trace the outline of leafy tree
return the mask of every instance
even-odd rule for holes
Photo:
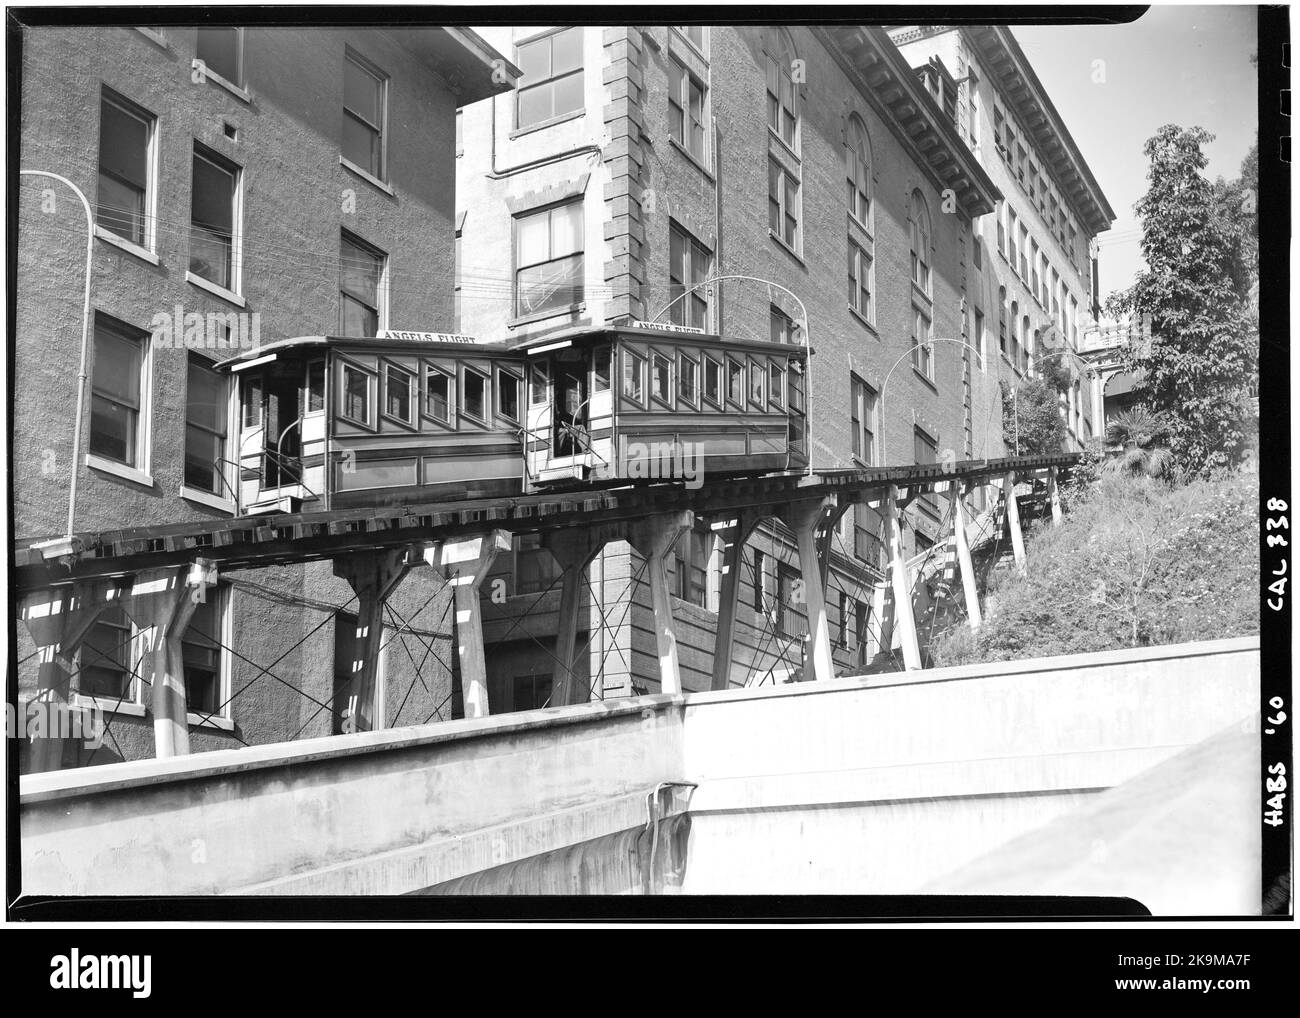
[[[1067,427],[1060,411],[1059,395],[1068,393],[1075,380],[1068,348],[1062,346],[1057,348],[1046,348],[1036,356],[1034,378],[1027,377],[1013,384],[1001,379],[1004,444],[1017,455],[1041,455],[1059,452],[1067,436]]]
[[[1209,475],[1215,468],[1227,466],[1245,439],[1244,421],[1249,418],[1247,395],[1258,366],[1258,321],[1251,311],[1243,281],[1248,280],[1243,216],[1227,214],[1234,196],[1242,209],[1241,195],[1210,183],[1200,173],[1207,163],[1201,147],[1214,138],[1206,130],[1166,125],[1147,141],[1144,151],[1149,160],[1149,189],[1135,207],[1143,227],[1142,250],[1147,266],[1128,290],[1112,295],[1106,306],[1110,314],[1146,316],[1151,325],[1150,342],[1128,351],[1126,368],[1135,373],[1137,401],[1167,420],[1173,462],[1182,472]]]

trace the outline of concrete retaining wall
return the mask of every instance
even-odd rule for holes
[[[695,893],[904,893],[1055,817],[1258,710],[1258,640],[1240,639],[1152,649],[673,697],[656,696],[289,744],[30,776],[22,778],[22,889],[27,894],[396,893],[419,891],[631,893],[646,887]],[[658,858],[653,881],[632,873],[627,859],[599,860],[600,851],[624,852],[641,841],[614,836],[646,827],[648,794],[661,782],[691,782],[659,797],[659,818],[690,814],[670,857]]]

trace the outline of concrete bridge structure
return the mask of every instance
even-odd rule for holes
[[[916,892],[1016,838],[1090,804],[1112,789],[1234,725],[1249,736],[1259,697],[1259,640],[1247,638],[1078,656],[917,671],[772,687],[630,698],[307,741],[27,775],[20,780],[21,886],[23,895],[342,895],[548,893],[896,894]],[[1244,825],[1231,875],[1188,881],[1184,900],[1163,907],[1189,914],[1238,913],[1241,900],[1259,900],[1258,826]],[[1098,856],[1086,893],[1105,893],[1106,859]],[[1181,849],[1194,873],[1196,845]],[[1142,895],[1130,882],[1114,893]]]

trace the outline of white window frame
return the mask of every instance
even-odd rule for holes
[[[152,405],[153,345],[147,332],[138,330],[117,318],[99,311],[94,311],[96,317],[102,314],[104,318],[141,334],[138,338],[142,349],[141,359],[140,404],[137,411],[136,444],[136,464],[132,466],[89,451],[89,420],[87,424],[87,452],[83,461],[86,466],[148,487],[154,486],[151,471],[152,429]],[[92,362],[89,379],[93,401],[94,367]],[[93,334],[92,330],[92,354],[93,350]]]
[[[242,246],[243,238],[242,219],[244,200],[245,169],[220,153],[195,139],[191,148],[191,166],[190,173],[191,197],[187,231],[193,232],[193,162],[195,158],[200,158],[228,172],[233,172],[231,258],[230,281],[232,285],[228,288],[190,271],[188,267],[190,254],[190,234],[186,240],[186,281],[242,308],[247,305],[242,295]]]
[[[235,26],[232,30],[236,33],[236,47],[239,83],[232,81],[203,62],[203,79],[212,81],[244,102],[249,102],[250,96],[246,83],[247,73],[245,54],[245,28]],[[195,40],[195,65],[202,59],[198,55],[198,35],[196,31]],[[232,26],[210,26],[214,28],[229,28]]]
[[[236,395],[236,388],[231,377],[224,377],[224,390],[227,403],[225,443],[223,449],[223,461],[216,466],[225,482],[219,486],[219,491],[215,493],[185,485],[183,472],[179,495],[188,500],[234,514],[238,508],[234,493],[238,493],[238,464],[235,456],[230,455],[233,447],[232,442],[237,443],[241,425],[241,410]],[[186,427],[188,428],[189,389],[188,382],[188,359],[187,357],[186,408]],[[209,366],[215,365],[216,361],[208,361]]]
[[[351,63],[378,80],[380,96],[380,125],[372,125],[357,114],[348,110],[345,97],[342,104],[342,115],[345,119],[350,115],[360,122],[379,131],[379,173],[374,173],[350,159],[340,151],[339,158],[341,164],[388,191],[389,165],[389,102],[391,77],[371,61],[349,46],[345,46],[344,58],[345,64]],[[343,143],[340,135],[340,149]]]
[[[771,186],[773,167],[778,174],[778,193],[776,197],[778,217],[778,222],[782,228],[780,232],[773,230],[769,221],[769,234],[784,247],[798,256],[802,251],[803,230],[801,173],[795,173],[774,157],[769,155],[768,179],[769,187],[768,197],[769,209],[772,201]],[[786,240],[784,233],[785,220],[792,215],[787,207],[789,189],[786,185],[787,179],[794,184],[794,210],[792,216],[795,226],[793,242]]]
[[[187,710],[187,724],[192,727],[232,731],[234,727],[233,718],[233,705],[231,701],[233,686],[233,655],[226,650],[234,645],[233,613],[231,609],[232,587],[219,583],[205,592],[207,597],[217,597],[219,639],[221,644],[218,648],[218,711],[210,717]]]
[[[101,106],[99,129],[102,133],[102,105],[106,101],[128,115],[146,123],[148,127],[148,140],[146,144],[146,188],[143,213],[144,219],[143,244],[138,244],[98,225],[99,196],[98,192],[99,154],[96,150],[96,190],[94,234],[98,238],[123,249],[155,265],[160,263],[156,253],[157,237],[158,170],[158,150],[159,142],[158,119],[156,115],[107,86],[101,86],[100,100]]]
[[[700,78],[683,60],[669,54],[669,89],[668,100],[670,107],[675,107],[681,112],[682,138],[671,136],[671,117],[670,122],[670,135],[675,143],[692,159],[706,169],[710,168],[711,113],[710,108],[711,91],[709,80]],[[701,148],[698,153],[692,149],[690,139],[693,135],[690,110],[690,94],[692,82],[698,86],[701,92],[700,128]],[[680,75],[679,81],[674,81],[675,75]]]
[[[338,291],[340,298],[339,312],[341,320],[342,312],[343,283],[342,274],[342,244],[344,240],[351,244],[380,257],[380,270],[376,293],[376,297],[379,306],[376,310],[377,325],[376,332],[382,332],[388,328],[389,296],[389,287],[391,255],[366,241],[358,235],[344,228],[340,232],[340,271],[338,283]]]

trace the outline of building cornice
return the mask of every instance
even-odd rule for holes
[[[899,141],[940,190],[951,188],[963,213],[972,218],[993,212],[1002,194],[959,135],[956,127],[929,93],[884,29],[870,26],[822,26],[811,29],[869,104],[873,106]]]

